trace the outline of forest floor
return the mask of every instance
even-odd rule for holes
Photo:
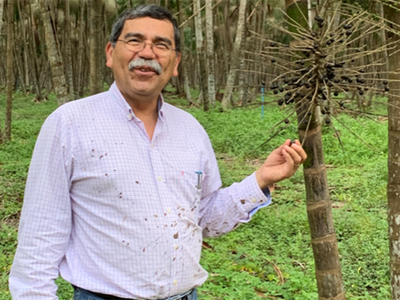
[[[357,300],[390,299],[389,276],[389,262],[386,188],[387,180],[387,121],[385,117],[359,115],[353,118],[345,114],[346,110],[332,119],[336,131],[330,126],[323,127],[323,139],[335,228],[337,236],[347,299]],[[257,212],[249,223],[220,238],[207,239],[203,248],[201,264],[209,273],[209,279],[199,290],[199,299],[210,300],[280,299],[297,300],[314,300],[318,298],[314,269],[314,264],[307,218],[303,175],[301,168],[292,178],[277,184],[271,205]],[[187,102],[168,93],[166,100],[186,110],[197,118],[209,134],[217,157],[224,187],[241,180],[256,170],[269,153],[287,139],[297,138],[295,123],[279,125],[283,130],[267,143],[258,149],[277,130],[274,126],[288,115],[289,111],[274,104],[266,105],[264,118],[261,118],[261,108],[257,106],[233,109],[223,113],[217,108],[205,113],[201,109],[187,106]],[[41,126],[45,119],[57,106],[54,96],[42,103],[33,103],[34,95],[14,93],[12,141],[0,146],[0,300],[11,299],[8,289],[8,276],[17,243],[17,229],[27,173],[34,144]],[[72,300],[72,287],[60,278],[58,294],[61,300]],[[385,114],[385,106],[370,107],[369,112]],[[0,93],[0,107],[5,107],[5,95]],[[353,135],[346,127],[356,134],[366,143],[372,146],[373,150]],[[4,121],[4,113],[1,109],[0,122]],[[343,150],[338,140],[338,134],[343,145]]]

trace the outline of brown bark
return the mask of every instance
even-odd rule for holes
[[[400,135],[400,97],[397,93],[393,93],[389,96],[388,105],[388,129],[389,133],[388,140],[388,184],[387,188],[388,206],[389,243],[391,293],[393,300],[400,300],[400,195],[400,157],[399,153]],[[400,87],[399,77],[400,67],[400,52],[392,54],[389,58],[389,64],[391,72],[389,76],[391,90],[398,90]],[[385,8],[386,18],[391,21],[395,30],[400,31],[400,14],[393,6]],[[394,35],[390,32],[388,42],[400,41],[399,35]],[[400,9],[400,5],[398,3],[396,8]]]
[[[345,294],[342,276],[336,235],[334,229],[327,177],[322,141],[321,126],[317,117],[316,107],[309,108],[310,104],[306,105],[297,102],[296,109],[298,124],[299,136],[308,157],[304,164],[304,175],[306,191],[306,198],[307,212],[310,229],[312,246],[314,255],[315,265],[315,271],[318,289],[319,300],[341,300],[345,299]],[[307,16],[307,1],[300,0],[298,1],[285,1],[290,5],[286,7],[287,12],[290,17],[305,28],[309,25],[303,16]],[[298,30],[289,26],[292,33]],[[311,112],[311,116],[306,115],[309,110]],[[303,10],[302,14],[299,10]]]
[[[65,72],[68,85],[69,94],[71,99],[75,98],[74,97],[74,87],[72,62],[71,43],[71,32],[70,9],[70,1],[68,0],[64,0],[65,10],[65,22],[64,20],[65,27],[64,25],[65,30],[64,34],[65,52],[66,72]]]
[[[28,4],[29,16],[29,24],[31,29],[29,35],[28,39],[30,40],[29,44],[29,48],[31,67],[32,75],[34,86],[35,86],[36,100],[41,100],[43,99],[40,82],[39,80],[38,61],[36,53],[35,33],[35,29],[33,15],[31,5],[31,3]]]
[[[193,0],[193,11],[195,14],[195,21],[196,45],[197,59],[199,70],[199,77],[200,93],[203,97],[203,107],[204,111],[209,111],[209,103],[210,103],[208,91],[208,85],[205,59],[204,50],[204,42],[202,34],[203,30],[202,22],[201,17],[201,13],[198,13],[201,7],[200,0]]]
[[[11,130],[12,108],[12,95],[14,87],[13,60],[14,61],[13,55],[14,41],[14,28],[13,11],[13,0],[8,0],[7,11],[7,72],[6,76],[7,80],[7,92],[6,109],[5,128],[4,141],[11,141]]]
[[[188,61],[189,57],[188,56],[185,44],[185,39],[184,30],[183,26],[178,29],[180,30],[181,44],[181,60],[179,66],[179,80],[184,88],[186,98],[189,104],[192,104],[192,98],[190,92],[189,82],[188,77],[188,69],[187,71]],[[178,21],[180,25],[183,21],[183,15],[184,17],[181,1],[178,1]]]
[[[232,95],[233,91],[233,87],[236,77],[236,72],[239,66],[240,62],[240,50],[242,42],[243,35],[245,27],[245,16],[247,0],[240,0],[239,13],[237,27],[236,36],[232,55],[230,61],[230,68],[225,90],[224,96],[222,100],[221,104],[224,109],[228,108]]]
[[[331,205],[328,186],[326,169],[324,159],[322,141],[321,126],[318,120],[315,116],[315,109],[313,113],[308,130],[303,118],[307,111],[307,107],[303,105],[302,109],[298,107],[297,113],[299,125],[299,136],[308,157],[304,165],[304,175],[306,191],[307,205],[307,212],[310,229],[312,246],[314,255],[315,267],[319,298],[321,300],[340,300],[345,299],[345,295],[342,277],[336,236],[333,223]]]
[[[64,72],[64,68],[60,53],[56,43],[54,28],[52,22],[50,9],[50,4],[49,0],[40,0],[40,3],[42,11],[42,15],[45,32],[45,37],[47,49],[47,54],[51,69],[53,85],[57,98],[58,105],[61,105],[67,102],[69,99],[66,83]]]
[[[102,20],[103,2],[102,0],[94,0],[89,2],[90,10],[90,74],[89,85],[90,95],[94,94],[99,93],[103,91],[102,61],[103,49],[102,38],[103,24]]]
[[[85,61],[84,63],[85,49],[85,26],[84,17],[85,1],[81,0],[79,2],[80,9],[79,16],[79,34],[78,39],[79,43],[78,45],[77,66],[78,64],[77,71],[77,77],[78,75],[77,85],[75,89],[75,99],[77,99],[81,97],[83,97],[84,83],[84,69]]]

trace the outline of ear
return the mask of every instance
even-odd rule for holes
[[[179,52],[177,52],[177,55],[175,57],[175,64],[172,76],[178,76],[178,68],[181,58],[181,53]]]
[[[112,68],[113,65],[113,61],[112,56],[114,48],[110,42],[108,42],[105,49],[107,59],[106,64],[107,67]]]

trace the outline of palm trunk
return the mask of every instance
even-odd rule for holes
[[[2,32],[3,23],[3,19],[4,3],[6,2],[2,1],[1,0],[0,7],[0,32]]]
[[[192,98],[190,92],[190,88],[189,84],[187,67],[189,62],[186,60],[188,60],[187,49],[186,51],[185,40],[184,29],[181,25],[180,29],[181,45],[181,57],[182,55],[181,61],[179,65],[180,70],[179,74],[180,82],[181,80],[181,85],[183,85],[186,97],[187,100],[189,104],[192,104]],[[180,25],[183,21],[183,13],[182,8],[181,1],[178,1],[178,20]]]
[[[205,61],[203,41],[202,31],[203,33],[202,27],[203,29],[200,10],[201,8],[200,4],[200,0],[193,0],[193,11],[196,15],[194,19],[195,19],[195,23],[196,45],[197,59],[199,67],[199,77],[200,93],[203,97],[203,107],[204,111],[208,111],[210,101],[208,92],[208,87],[206,67]]]
[[[211,106],[215,106],[215,99],[216,101],[215,94],[215,73],[214,52],[213,29],[213,19],[212,4],[212,0],[206,0],[206,22],[207,52],[208,74],[208,91],[209,99]]]
[[[77,82],[77,86],[75,90],[75,99],[78,99],[79,97],[83,97],[84,75],[84,60],[85,46],[84,48],[85,40],[85,31],[84,12],[85,4],[84,0],[80,0],[79,3],[80,8],[79,19],[79,36],[78,55],[77,59],[78,65],[77,74],[78,78]]]
[[[31,5],[31,3],[28,4],[29,16],[29,22],[31,30],[30,29],[29,40],[30,38],[29,48],[31,60],[31,66],[34,66],[31,69],[33,81],[35,88],[35,92],[37,95],[35,99],[39,101],[43,99],[39,78],[38,65],[38,61],[35,49],[36,49],[35,37],[34,30],[35,32],[35,27],[33,23],[33,15]]]
[[[304,165],[304,175],[306,191],[306,198],[307,212],[310,229],[312,246],[314,255],[315,265],[315,269],[319,298],[321,300],[341,300],[345,299],[345,295],[340,263],[339,257],[337,240],[333,223],[331,204],[327,179],[326,167],[324,161],[321,128],[315,107],[310,108],[312,115],[308,118],[309,105],[297,103],[296,108],[299,132],[299,136],[308,157]],[[287,1],[287,14],[294,20],[306,28],[308,23],[303,16],[307,16],[307,0],[293,1]],[[299,12],[300,8],[304,13]],[[303,122],[306,119],[308,123]]]
[[[53,87],[57,96],[57,101],[59,106],[67,102],[68,102],[69,98],[66,83],[64,72],[64,68],[60,53],[56,43],[54,29],[52,23],[50,12],[50,5],[49,0],[40,0],[40,3],[42,11],[42,15],[45,32],[45,37],[47,48],[47,53],[52,75]]]
[[[13,63],[14,57],[13,59],[14,37],[14,30],[13,25],[14,27],[13,16],[13,0],[8,0],[7,13],[7,72],[6,76],[7,80],[7,90],[6,111],[5,126],[5,130],[4,141],[11,141],[11,130],[12,108],[12,96],[14,85]]]
[[[400,167],[399,160],[400,156],[398,156],[400,140],[400,96],[396,93],[391,93],[388,104],[388,129],[389,133],[388,140],[388,184],[387,188],[388,206],[389,244],[390,266],[391,295],[393,300],[400,300],[400,230]],[[389,65],[392,72],[396,71],[398,74],[390,73],[389,77],[391,90],[398,90],[400,87],[399,77],[398,73],[400,69],[400,52],[392,54],[389,58]],[[396,8],[391,7],[387,7],[386,12],[386,17],[389,21],[393,22],[394,30],[400,31],[400,16]],[[392,37],[390,42],[400,41],[399,34]],[[399,9],[400,5],[396,3],[397,9]]]
[[[240,62],[240,49],[245,26],[245,16],[246,6],[247,0],[240,0],[239,13],[237,27],[236,36],[234,44],[233,51],[230,61],[230,68],[225,90],[224,96],[221,103],[223,109],[227,109],[229,106],[230,100],[232,96],[234,83],[236,78],[236,72],[239,66]]]
[[[74,99],[74,87],[73,76],[74,78],[72,64],[71,43],[71,31],[70,10],[70,5],[69,0],[64,0],[65,10],[65,19],[64,23],[65,33],[64,31],[65,37],[64,39],[65,43],[65,56],[66,68],[66,72],[65,72],[68,84],[70,99]]]
[[[102,64],[103,46],[101,42],[102,30],[103,26],[102,22],[103,0],[94,0],[89,2],[90,10],[90,77],[89,86],[90,94],[94,94],[99,93],[103,91],[102,72]]]

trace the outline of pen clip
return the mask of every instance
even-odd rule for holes
[[[200,171],[195,172],[197,175],[197,183],[196,187],[199,191],[201,189],[202,183],[202,172]]]

